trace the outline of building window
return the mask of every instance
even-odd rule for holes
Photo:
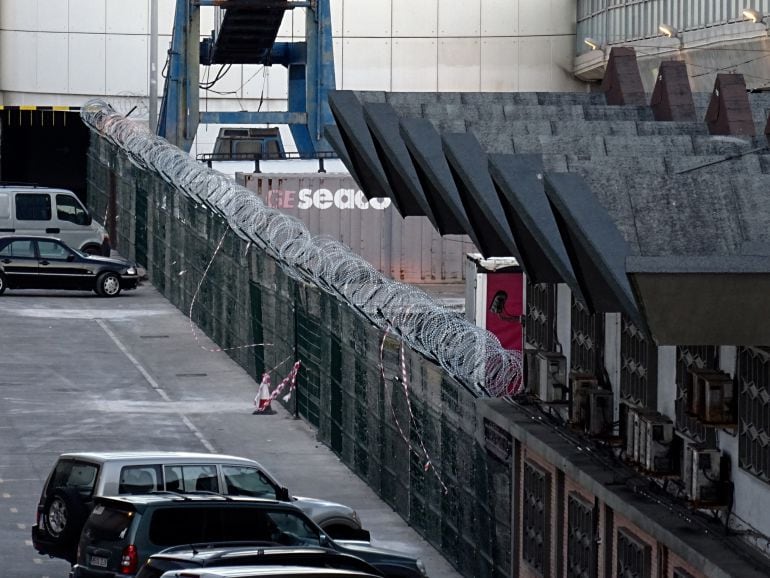
[[[675,403],[676,419],[676,427],[695,441],[700,443],[704,443],[711,447],[716,447],[716,437],[715,428],[704,425],[695,417],[687,413],[687,382],[690,378],[688,370],[692,368],[704,369],[704,368],[717,370],[719,366],[718,348],[714,346],[677,346],[677,362],[676,379],[677,395]]]
[[[634,405],[655,409],[657,405],[657,345],[633,324],[626,316],[622,316],[621,353],[621,371],[620,390],[622,398]]]
[[[549,564],[550,548],[548,529],[550,525],[550,475],[526,460],[523,469],[523,534],[522,539],[523,545],[522,552],[523,560],[534,570],[542,576],[546,576]]]
[[[650,546],[640,540],[632,533],[624,528],[618,529],[617,546],[617,576],[621,578],[651,578],[651,550]]]
[[[739,463],[741,468],[766,482],[770,482],[770,353],[766,348],[739,347],[737,351],[737,382],[739,386]]]
[[[593,507],[576,494],[569,494],[567,508],[567,574],[568,578],[591,578],[595,577],[594,550],[595,541],[594,536],[594,514]]]
[[[548,283],[535,284],[527,283],[527,317],[525,326],[527,342],[536,349],[553,352],[555,343],[556,303],[556,285]]]
[[[603,371],[603,366],[602,362],[604,342],[604,314],[591,314],[585,304],[573,296],[571,310],[571,368],[574,372],[589,374],[599,377]]]

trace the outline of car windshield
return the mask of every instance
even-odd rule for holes
[[[321,533],[317,526],[301,513],[269,507],[231,506],[215,504],[185,507],[165,507],[157,509],[152,515],[149,533],[150,540],[153,544],[164,547],[195,543],[238,541],[258,541],[273,542],[286,545],[313,546],[321,546]]]

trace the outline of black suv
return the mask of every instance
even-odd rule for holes
[[[151,556],[137,574],[137,578],[161,578],[166,571],[199,568],[241,566],[297,566],[346,570],[352,570],[376,576],[384,576],[384,574],[368,563],[357,557],[326,548],[273,546],[257,543],[238,545],[232,543],[187,545],[169,548]]]
[[[156,494],[97,498],[81,534],[76,563],[72,570],[71,578],[110,578],[134,576],[150,556],[172,546],[228,542],[260,544],[266,547],[280,546],[324,548],[363,559],[387,577],[400,578],[420,578],[426,575],[422,562],[409,556],[359,543],[336,542],[327,536],[320,527],[294,505],[271,500],[215,495],[187,495],[170,492],[160,492]]]

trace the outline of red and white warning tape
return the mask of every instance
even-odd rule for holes
[[[429,453],[419,432],[417,421],[413,411],[410,398],[408,374],[405,357],[405,348],[403,340],[400,341],[400,361],[401,381],[406,401],[411,423],[420,446],[421,452],[417,451],[404,432],[399,421],[392,403],[390,403],[391,412],[398,430],[403,441],[407,444],[409,451],[422,460],[424,459],[423,470],[426,472],[432,470],[444,493],[448,493],[448,489],[439,473],[433,463]],[[385,342],[390,332],[390,325],[388,322],[384,333],[380,348],[380,371],[384,385],[388,382],[385,374],[384,357],[384,352]]]
[[[201,343],[193,321],[193,311],[199,292],[218,253],[223,245],[226,236],[230,229],[226,229],[219,242],[209,262],[206,267],[202,276],[198,283],[190,305],[188,317],[192,334],[196,342],[200,348],[212,353],[217,352],[224,352],[273,345],[268,343],[255,343],[226,348],[210,348]],[[184,273],[183,270],[180,274]]]
[[[270,390],[270,374],[267,372],[263,374],[257,395],[254,400],[254,404],[257,412],[262,412],[270,408],[271,402],[280,396],[288,385],[289,390],[283,401],[288,401],[296,388],[296,382],[297,374],[301,365],[301,361],[297,360],[294,364],[290,372],[276,387],[271,393]]]

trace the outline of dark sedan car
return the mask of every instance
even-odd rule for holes
[[[103,297],[116,297],[122,289],[133,289],[138,286],[139,278],[136,264],[121,258],[112,258],[88,255],[70,247],[58,239],[47,237],[23,236],[0,237],[0,296],[7,289],[57,289],[92,290]]]

